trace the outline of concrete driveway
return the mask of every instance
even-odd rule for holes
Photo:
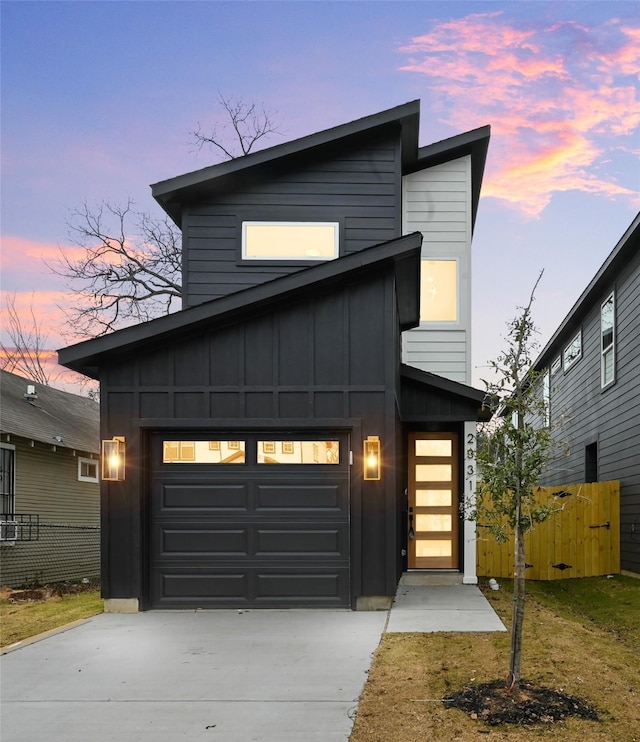
[[[208,742],[335,742],[348,740],[358,699],[388,616],[387,612],[354,612],[349,610],[261,611],[180,611],[98,615],[79,626],[5,654],[1,659],[2,697],[1,742],[107,742],[171,741]]]

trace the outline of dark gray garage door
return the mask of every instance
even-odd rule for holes
[[[149,595],[151,607],[324,607],[349,605],[349,487],[348,444],[346,436],[323,432],[278,434],[175,431],[154,434],[151,440],[150,565]]]

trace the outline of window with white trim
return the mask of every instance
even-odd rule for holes
[[[604,388],[615,381],[615,297],[613,291],[610,296],[602,303],[601,308],[601,386]]]
[[[563,360],[564,370],[566,371],[576,362],[581,358],[582,352],[582,334],[580,329],[568,345],[565,348],[563,354]]]
[[[0,444],[0,515],[7,517],[13,517],[15,510],[15,446],[8,444]]]
[[[422,259],[421,264],[420,301],[420,322],[458,322],[459,316],[458,260],[453,259]]]
[[[544,423],[547,428],[550,424],[550,411],[551,397],[550,374],[550,370],[547,368],[542,377],[542,390],[544,410]]]
[[[242,223],[242,260],[322,261],[336,259],[339,255],[339,222],[279,222],[247,221]]]
[[[98,464],[98,460],[82,457],[78,457],[78,472],[77,476],[78,480],[82,482],[99,483]]]

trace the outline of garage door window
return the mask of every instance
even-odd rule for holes
[[[168,441],[164,440],[163,445],[163,463],[176,464],[184,463],[195,464],[245,464],[245,441],[241,440],[231,441]]]
[[[275,441],[258,441],[257,460],[259,464],[340,464],[339,441],[326,440],[322,441],[302,441],[279,440]]]

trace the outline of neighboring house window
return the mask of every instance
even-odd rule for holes
[[[612,383],[615,379],[615,300],[613,292],[601,306],[601,386],[605,387]]]
[[[558,356],[553,362],[551,366],[551,374],[553,375],[557,373],[562,367],[562,357]]]
[[[78,481],[97,483],[99,482],[98,473],[98,461],[82,457],[78,457]]]
[[[577,361],[581,358],[582,352],[582,335],[580,330],[574,337],[564,350],[563,355],[564,369],[567,370]]]
[[[598,453],[597,442],[593,442],[585,447],[585,483],[598,482]]]
[[[13,516],[15,513],[15,447],[7,444],[0,444],[0,506],[1,510],[0,515],[5,516]]]
[[[550,387],[550,372],[548,368],[544,373],[542,379],[542,389],[544,408],[544,421],[547,428],[550,424],[550,404],[551,400]]]
[[[458,260],[421,260],[420,317],[421,322],[458,322],[458,301],[459,297],[458,284]]]
[[[246,260],[287,260],[296,261],[301,260],[314,261],[331,260],[339,257],[339,223],[335,222],[242,222],[242,258]]]

